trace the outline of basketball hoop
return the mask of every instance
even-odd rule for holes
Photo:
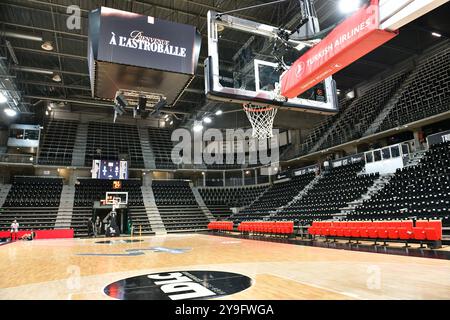
[[[273,130],[274,119],[277,113],[278,109],[272,106],[263,106],[248,104],[244,104],[243,108],[251,124],[253,129],[251,136],[259,140],[267,139],[273,137]]]

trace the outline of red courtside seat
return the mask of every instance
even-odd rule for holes
[[[401,227],[402,223],[403,222],[397,221],[393,222],[391,222],[389,227],[387,228],[388,232],[388,238],[391,239],[399,239],[399,228]]]
[[[417,221],[415,227],[413,227],[413,235],[415,240],[426,240],[426,233],[425,228],[427,225],[427,221]]]
[[[442,238],[442,222],[439,220],[434,220],[430,221],[417,221],[416,226],[416,227],[420,228],[424,228],[423,229],[425,233],[426,240],[435,241],[441,240]]]
[[[390,222],[379,222],[379,223],[377,226],[378,238],[381,239],[387,239],[388,237],[388,229],[390,226]]]
[[[362,223],[360,222],[354,222],[351,228],[350,229],[351,233],[351,237],[354,238],[360,238],[360,228],[362,227]]]
[[[371,226],[367,228],[368,230],[369,238],[373,239],[377,239],[378,237],[378,227],[380,224],[380,222],[372,222]]]
[[[339,223],[336,229],[336,235],[339,237],[343,237],[344,235],[344,229],[347,225],[347,222],[339,222]]]
[[[360,237],[363,238],[369,238],[369,228],[371,224],[371,222],[363,222],[361,223],[360,232]]]
[[[352,222],[347,222],[347,226],[343,228],[343,236],[346,237],[350,238],[351,236],[352,228],[354,223]]]
[[[398,229],[398,231],[399,239],[404,240],[408,240],[414,238],[413,231],[413,222],[411,221],[403,221]]]

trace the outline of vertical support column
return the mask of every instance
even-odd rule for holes
[[[256,169],[254,170],[255,176],[254,175],[255,178],[255,185],[259,184],[258,183],[258,169]]]
[[[245,172],[243,169],[242,174],[242,186],[246,185],[245,184]]]
[[[223,187],[227,186],[226,185],[226,171],[223,171]]]
[[[204,172],[202,172],[203,180],[203,185],[205,188],[206,184],[206,173]]]

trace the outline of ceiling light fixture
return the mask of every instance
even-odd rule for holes
[[[351,13],[359,9],[360,5],[360,0],[340,0],[339,5],[339,9],[342,13],[346,14]]]
[[[45,41],[41,46],[42,49],[48,51],[52,51],[54,49],[53,45],[51,41]]]
[[[62,80],[60,75],[55,73],[52,78],[53,81],[57,82],[61,82]]]
[[[17,111],[14,110],[10,108],[5,108],[4,111],[5,112],[7,116],[12,117],[16,116],[17,115]]]
[[[0,104],[5,103],[9,100],[7,98],[1,91],[0,93]]]

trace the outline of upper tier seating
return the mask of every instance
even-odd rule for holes
[[[317,150],[321,150],[335,146],[362,137],[366,131],[386,105],[391,98],[397,91],[409,74],[409,72],[402,71],[392,75],[381,81],[374,84],[352,102],[348,110],[342,114],[336,122],[323,143],[319,146]]]
[[[88,218],[93,216],[93,206],[95,201],[99,201],[106,198],[106,192],[128,192],[128,203],[129,217],[136,231],[141,225],[142,234],[151,234],[153,233],[145,211],[141,189],[141,183],[137,180],[122,180],[122,188],[119,190],[113,188],[113,181],[108,180],[86,179],[81,179],[75,186],[75,190],[74,209],[72,219],[71,228],[74,228],[76,236],[83,236],[87,235],[87,224]]]
[[[297,176],[287,181],[275,183],[262,194],[256,201],[239,213],[235,214],[231,217],[234,221],[257,220],[261,219],[265,216],[269,215],[271,211],[273,211],[287,204],[314,179],[315,175],[314,173],[308,173],[308,174]]]
[[[0,230],[9,230],[12,221],[16,219],[19,223],[21,230],[40,229],[52,229],[54,228],[60,200],[63,182],[61,178],[15,177],[0,213]]]
[[[231,187],[199,188],[199,192],[208,208],[216,219],[228,219],[232,213],[230,208],[237,207],[243,207],[247,206],[259,196],[263,192],[267,189],[267,186],[254,186],[250,187]]]
[[[154,155],[155,163],[157,168],[168,168],[166,169],[176,168],[176,166],[173,162],[171,158],[171,153],[173,148],[173,144],[171,140],[171,131],[167,129],[161,128],[148,128],[149,137],[149,141]]]
[[[88,135],[86,148],[85,165],[90,167],[92,164],[92,160],[121,160],[122,155],[125,155],[128,159],[130,168],[144,168],[143,157],[139,135],[137,127],[133,125],[117,124],[97,122],[90,122],[88,126]]]
[[[397,170],[396,174],[386,186],[370,199],[363,202],[361,206],[357,207],[355,213],[347,217],[352,220],[378,219],[403,219],[413,217],[429,219],[442,219],[443,227],[450,226],[450,142],[432,146],[418,165]]]
[[[369,188],[379,176],[378,174],[362,175],[357,175],[364,167],[364,163],[355,163],[347,165],[329,169],[325,171],[319,181],[300,199],[295,201],[274,216],[273,219],[278,220],[284,219],[297,221],[301,223],[308,224],[315,220],[323,220],[332,218],[332,215],[340,212],[341,208],[346,207],[346,204],[360,198],[362,194],[366,193]]]
[[[72,155],[77,133],[78,123],[77,121],[65,120],[50,120],[47,124],[41,137],[41,143],[38,163],[44,165],[59,165],[70,166],[72,162]]]
[[[209,222],[208,219],[199,207],[188,181],[174,181],[176,180],[166,181],[162,180],[160,181],[156,180],[152,182],[152,187],[156,203],[166,230],[169,232],[186,231],[195,231],[206,230]]]
[[[383,131],[392,128],[409,123],[450,110],[450,44],[446,47],[431,55],[422,59],[419,63],[410,79],[401,92],[401,97],[380,126],[379,131]]]

